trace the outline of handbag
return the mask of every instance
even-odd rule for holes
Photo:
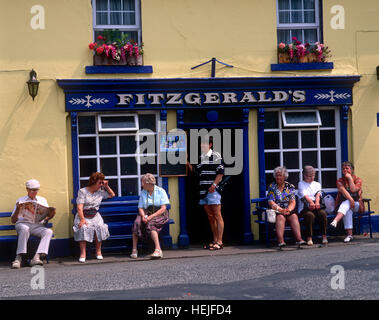
[[[265,214],[267,218],[267,221],[270,223],[276,223],[276,211],[272,209],[266,209]]]

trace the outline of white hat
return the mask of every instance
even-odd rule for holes
[[[25,184],[27,189],[38,189],[40,188],[40,184],[38,180],[34,179],[30,179],[32,180],[28,180]]]

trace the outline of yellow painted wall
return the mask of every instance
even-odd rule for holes
[[[324,41],[332,51],[333,70],[315,71],[270,72],[270,63],[276,63],[276,1],[240,0],[142,0],[142,28],[145,53],[144,64],[153,66],[155,73],[144,75],[86,75],[84,67],[92,64],[92,56],[87,44],[93,41],[91,4],[89,0],[39,0],[38,4],[45,8],[45,30],[33,30],[30,26],[32,3],[27,0],[5,1],[0,12],[0,28],[7,31],[2,33],[2,43],[8,46],[8,50],[0,50],[0,162],[1,194],[0,211],[11,211],[17,198],[25,194],[24,182],[30,178],[38,178],[42,185],[40,195],[45,196],[51,204],[57,206],[58,212],[54,222],[55,238],[65,238],[71,234],[71,218],[72,172],[69,118],[65,111],[63,90],[57,86],[55,79],[80,78],[145,78],[210,77],[209,64],[192,71],[189,69],[213,57],[230,64],[235,68],[217,67],[217,77],[243,77],[318,75],[344,75],[361,74],[363,79],[354,87],[354,104],[351,109],[350,144],[351,159],[356,165],[356,172],[364,181],[364,195],[373,199],[373,209],[379,212],[379,196],[376,192],[379,175],[375,167],[379,160],[378,128],[375,123],[379,90],[375,69],[378,64],[379,40],[379,2],[375,0],[343,0],[346,18],[344,30],[333,30],[330,25],[331,7],[342,2],[334,0],[325,0],[323,5]],[[29,97],[26,84],[32,67],[36,70],[41,83],[39,93],[34,102]],[[252,196],[256,196],[258,177],[257,164],[253,157],[250,167],[251,179],[250,183]],[[256,148],[256,113],[252,110],[249,140],[251,154]],[[178,201],[173,194],[177,191],[177,179],[170,177],[169,181],[173,214],[178,218]],[[174,242],[179,234],[179,220],[171,228]],[[169,126],[175,126],[174,113],[168,112]]]

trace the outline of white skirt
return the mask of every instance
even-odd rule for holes
[[[73,230],[74,230],[74,241],[82,241],[93,242],[95,232],[99,242],[106,240],[110,236],[108,228],[108,225],[104,223],[103,219],[99,213],[95,213],[97,214],[92,218],[85,218],[87,225],[84,225],[79,229],[80,218],[78,214],[75,215]]]

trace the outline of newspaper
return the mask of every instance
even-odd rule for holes
[[[20,211],[19,216],[20,217],[31,223],[43,223],[44,221],[47,217],[51,218],[54,214],[55,212],[55,208],[53,207],[47,207],[40,204],[34,201],[32,201],[28,200],[24,202],[20,201],[19,203],[20,207]]]

